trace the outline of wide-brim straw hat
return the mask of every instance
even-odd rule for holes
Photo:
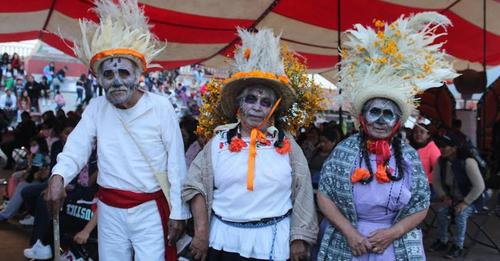
[[[229,81],[222,87],[221,100],[221,109],[225,117],[232,118],[235,116],[240,105],[237,99],[238,97],[244,89],[253,86],[264,86],[270,88],[274,91],[278,98],[282,97],[277,110],[278,112],[286,112],[295,101],[295,92],[289,85],[278,79],[273,79],[265,77],[240,77]]]

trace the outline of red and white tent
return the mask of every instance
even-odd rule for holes
[[[434,10],[446,15],[452,20],[454,27],[449,29],[445,47],[448,53],[455,57],[457,69],[471,68],[482,69],[482,63],[492,66],[500,65],[500,0],[354,0],[350,1],[336,0],[191,0],[187,1],[175,0],[140,0],[153,26],[153,32],[162,40],[168,41],[167,50],[156,60],[167,69],[189,64],[199,63],[212,67],[220,68],[227,65],[227,61],[238,41],[235,27],[258,28],[266,27],[282,33],[282,40],[305,58],[311,71],[330,77],[335,70],[334,66],[338,58],[339,30],[343,31],[352,27],[354,23],[370,24],[374,18],[392,22],[401,15],[430,10]],[[0,42],[38,39],[69,54],[71,49],[53,33],[60,33],[66,36],[79,37],[78,18],[86,18],[95,20],[96,16],[88,9],[94,6],[91,0],[7,0],[0,5]]]

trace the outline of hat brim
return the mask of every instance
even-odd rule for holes
[[[295,100],[295,93],[293,89],[288,85],[278,80],[260,77],[246,77],[233,80],[225,84],[222,89],[221,109],[225,117],[229,118],[233,118],[236,114],[237,110],[239,106],[237,98],[244,89],[252,86],[259,85],[265,86],[271,88],[281,100],[280,104],[278,108],[279,111],[285,111],[292,105]]]

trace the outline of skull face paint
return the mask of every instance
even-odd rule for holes
[[[362,113],[364,118],[366,122],[366,130],[368,135],[373,138],[380,139],[384,139],[389,137],[393,133],[393,129],[401,117],[401,112],[397,105],[392,101],[388,99],[382,98],[375,98],[365,103],[363,107]]]
[[[104,89],[107,100],[114,105],[118,105],[126,103],[131,97],[138,85],[141,71],[137,65],[131,60],[126,58],[114,57],[103,61],[98,72],[98,79],[99,83]]]
[[[239,110],[239,115],[241,123],[243,128],[250,130],[259,126],[270,112],[276,100],[276,95],[273,90],[267,87],[263,86],[253,86],[245,89],[243,91],[239,96],[238,99],[240,105]]]

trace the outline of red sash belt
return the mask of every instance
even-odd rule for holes
[[[177,252],[175,246],[168,246],[168,223],[170,212],[166,198],[161,190],[151,193],[138,193],[115,189],[111,189],[100,187],[98,193],[99,200],[112,207],[128,209],[139,205],[148,201],[155,200],[161,219],[164,234],[165,250],[165,261],[173,261],[177,260],[176,256]]]

